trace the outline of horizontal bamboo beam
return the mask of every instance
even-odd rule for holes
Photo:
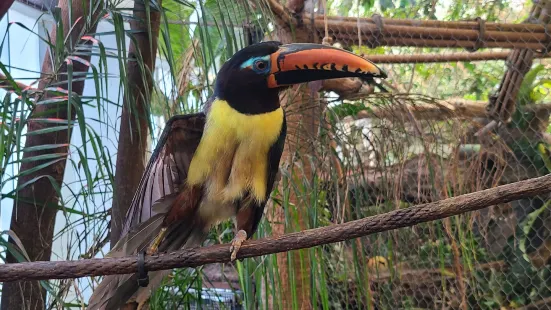
[[[374,24],[360,22],[360,25],[356,22],[334,22],[328,21],[328,32],[337,35],[341,33],[358,36],[358,29],[362,33],[362,37],[368,39],[378,33],[385,38],[390,37],[413,38],[432,40],[457,40],[474,41],[478,40],[481,32],[477,30],[446,28],[426,27],[393,25],[385,25],[381,28]],[[545,44],[548,37],[545,33],[522,31],[515,32],[509,31],[484,31],[483,41],[488,42],[529,42],[536,43],[540,42]],[[316,21],[315,25],[316,30],[324,32],[325,28],[323,21]]]
[[[417,27],[430,27],[437,28],[460,29],[478,30],[480,23],[477,21],[450,21],[428,20],[402,19],[384,18],[383,20],[385,25],[395,25]],[[523,23],[521,24],[503,23],[485,22],[485,30],[495,31],[514,32],[532,32],[545,33],[545,29],[544,25]],[[333,23],[348,22],[358,23],[358,17],[327,16],[328,21]],[[377,25],[375,19],[371,18],[360,18],[359,21],[362,23]],[[324,17],[320,15],[315,15],[316,22],[323,22]]]
[[[327,24],[328,34],[335,38],[337,42],[344,42],[350,45],[359,44],[358,31],[361,35],[362,43],[374,46],[402,46],[475,49],[480,48],[519,48],[535,50],[544,50],[550,46],[551,38],[544,25],[540,24],[517,24],[470,21],[451,22],[445,21],[429,21],[407,20],[380,18],[358,18],[327,16]],[[296,26],[300,23],[306,27],[313,24],[314,29],[309,30],[317,32],[318,39],[322,39],[325,35],[326,24],[322,15],[315,15],[312,21],[310,14],[303,14],[299,16],[293,15],[282,5],[275,0],[267,0],[272,11],[281,21]]]
[[[376,40],[376,46],[416,47],[454,48],[475,49],[476,45],[476,40],[469,41],[467,40],[446,40],[426,38],[428,39],[412,38],[406,35],[405,35],[401,37],[383,37]],[[485,48],[506,48],[511,49],[516,48],[536,50],[541,50],[545,49],[545,44],[542,42],[539,43],[535,42],[495,42],[491,41],[485,43]],[[359,40],[356,33],[348,34],[339,34],[334,36],[336,42],[344,42],[350,45],[359,45]],[[362,36],[362,44],[366,44],[367,40],[372,36]]]
[[[522,181],[413,207],[401,209],[349,222],[287,234],[277,237],[245,241],[236,257],[240,259],[306,248],[353,239],[376,233],[415,225],[473,211],[524,198],[548,193],[551,186],[551,174],[545,176]],[[137,256],[117,258],[87,259],[72,261],[50,261],[32,262],[0,265],[0,282],[52,279],[62,279],[117,274],[128,274],[137,272]],[[229,244],[223,244],[206,247],[187,249],[165,254],[146,256],[144,265],[147,270],[151,271],[185,267],[195,267],[206,264],[228,262],[230,258]]]
[[[498,52],[495,51],[491,52],[476,52],[472,53],[468,52],[457,52],[442,54],[417,54],[377,55],[364,55],[365,58],[377,64],[395,64],[418,63],[435,63],[458,62],[490,61],[495,60],[506,60],[510,52],[506,51],[500,51]],[[533,57],[540,58],[551,58],[551,54],[536,53]]]

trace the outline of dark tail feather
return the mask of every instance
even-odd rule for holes
[[[159,287],[164,277],[170,274],[171,270],[164,270],[160,271],[155,271],[148,274],[151,283],[146,287],[139,287],[136,274],[122,275],[114,275],[106,276],[96,290],[103,288],[101,287],[109,288],[105,291],[107,295],[99,296],[90,302],[87,309],[90,310],[113,310],[122,308],[127,302],[134,301],[140,304],[146,302],[149,298],[155,289]]]
[[[138,285],[136,274],[116,275],[106,276],[100,284],[95,290],[89,302],[87,310],[114,310],[118,309],[131,300],[142,303],[148,300],[152,292],[157,289],[166,275],[170,274],[171,270],[163,270],[161,271],[149,272],[150,284],[145,288]],[[160,252],[174,251],[183,248],[199,247],[207,235],[202,225],[196,225],[199,223],[179,223],[167,232],[165,239],[161,244],[159,248]],[[141,231],[140,229],[135,231]],[[138,238],[136,240],[142,240]],[[138,244],[138,242],[133,243]]]
[[[107,257],[122,257],[136,254],[146,248],[153,239],[157,236],[161,229],[163,221],[177,195],[173,194],[163,198],[156,202],[152,207],[156,214],[136,227],[131,229],[127,234],[120,239],[107,255]]]
[[[112,249],[105,257],[123,257],[136,254],[147,247],[147,246],[159,233],[161,229],[164,217],[164,214],[159,214],[140,224],[137,228],[130,231],[127,235],[120,239]]]

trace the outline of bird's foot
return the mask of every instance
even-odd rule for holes
[[[158,252],[158,248],[160,244],[163,240],[165,236],[166,232],[166,228],[164,227],[163,227],[152,243],[150,247],[147,249],[146,254],[149,255],[153,255],[157,253]]]
[[[231,258],[231,262],[235,261],[238,252],[242,244],[247,238],[247,233],[243,230],[239,230],[232,241],[232,244],[230,248]]]

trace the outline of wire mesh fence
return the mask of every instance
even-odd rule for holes
[[[366,82],[355,79],[342,79],[311,84],[287,91],[282,97],[290,129],[279,182],[256,237],[274,236],[282,233],[335,224],[547,174],[551,170],[549,134],[550,94],[549,30],[550,10],[547,1],[530,3],[521,1],[431,3],[420,1],[321,1],[314,1],[266,1],[253,6],[238,1],[235,7],[246,6],[228,19],[248,26],[235,28],[245,45],[265,38],[330,44],[362,55],[382,67],[388,74],[387,80]],[[274,309],[508,309],[512,308],[551,309],[551,210],[548,196],[525,199],[472,213],[328,246],[247,260],[226,267],[239,275],[239,287],[244,292],[240,302],[245,308]],[[231,241],[230,226],[220,226],[211,233],[211,242]],[[264,18],[273,14],[276,18],[263,25],[243,12],[255,9]],[[285,33],[287,27],[293,28],[290,40]],[[202,281],[212,279],[212,275],[203,275]],[[212,24],[204,29],[216,31]]]
[[[314,17],[314,25],[318,38],[364,55],[377,63],[378,56],[388,64],[382,65],[390,77],[382,83],[390,93],[381,93],[377,87],[363,85],[353,92],[342,83],[329,85],[336,97],[327,99],[330,128],[319,144],[314,163],[324,198],[320,208],[327,210],[327,220],[333,224],[488,188],[549,173],[547,132],[549,123],[548,101],[550,88],[546,81],[550,68],[548,60],[534,59],[534,53],[549,51],[532,45],[537,35],[531,25],[538,25],[544,29],[549,21],[549,3],[539,2],[504,8],[492,18],[488,10],[485,17],[471,22],[452,22],[388,20],[378,15],[371,17]],[[499,206],[492,206],[486,210],[326,247],[318,253],[318,264],[325,267],[327,292],[320,293],[322,284],[310,293],[320,298],[313,308],[325,306],[323,299],[326,295],[329,309],[391,309],[414,308],[437,309],[495,309],[528,307],[546,309],[551,308],[551,213],[548,197],[534,197]],[[527,28],[506,29],[497,25],[504,22],[531,23]],[[311,200],[312,192],[303,188],[300,192]],[[531,49],[496,50],[496,48],[520,47]],[[483,53],[477,49],[495,47]]]
[[[357,283],[356,296],[361,292],[361,283],[370,283],[371,295],[367,300],[376,308],[389,309],[404,308],[493,309],[502,307],[511,308],[543,301],[550,296],[549,269],[549,209],[546,203],[549,197],[535,197],[504,205],[491,207],[483,211],[364,238],[349,262],[364,260],[367,280]],[[360,142],[343,143],[343,152],[357,153],[364,160],[356,162],[344,161],[350,202],[348,206],[352,219],[390,211],[396,209],[437,200],[549,173],[540,159],[526,156],[526,146],[520,150],[516,140],[502,139],[497,133],[476,141],[467,141],[481,126],[469,120],[449,119],[442,121],[413,119],[409,120],[402,113],[422,103],[417,97],[415,103],[392,97],[386,119],[368,118],[369,122],[352,121],[343,132],[343,137],[355,137],[347,132],[356,131]],[[333,210],[332,214],[347,213],[341,210]],[[407,105],[407,109],[400,109],[401,105]]]
[[[473,1],[453,10],[437,4],[426,12],[415,13],[423,4],[409,1],[407,5],[380,1],[371,9],[363,2],[312,1],[305,4],[303,17],[294,33],[295,37],[336,46],[361,54],[383,67],[389,76],[387,80],[368,83],[351,79],[326,82],[292,90],[284,100],[291,129],[287,144],[291,159],[284,162],[280,184],[274,195],[274,207],[267,211],[267,219],[257,237],[274,235],[282,231],[293,231],[338,223],[463,194],[550,173],[548,126],[550,94],[548,48],[549,3],[542,1],[533,3],[513,2],[485,3]],[[328,246],[260,259],[248,260],[238,267],[238,272],[263,283],[254,293],[245,291],[245,302],[249,307],[286,309],[306,307],[317,309],[551,309],[551,212],[548,196],[541,196],[490,207],[486,210]],[[279,3],[289,11],[294,5],[289,1]],[[320,89],[323,96],[311,95]],[[393,8],[382,10],[383,3]]]

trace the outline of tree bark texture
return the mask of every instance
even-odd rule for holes
[[[14,204],[10,228],[19,238],[31,261],[44,261],[49,260],[51,255],[55,220],[58,209],[59,198],[54,187],[48,178],[42,178],[32,184],[25,187],[18,192],[18,198]],[[27,171],[48,161],[24,161],[25,158],[41,155],[60,153],[67,154],[71,136],[71,129],[33,135],[29,133],[59,125],[35,121],[30,118],[27,128],[28,133],[26,137],[25,148],[33,147],[48,144],[59,144],[65,146],[48,150],[27,152],[23,153],[23,161],[20,167],[20,172]],[[45,289],[36,281],[17,281],[3,285],[1,305],[1,310],[44,309],[46,293]],[[85,29],[87,33],[94,33],[96,24],[86,25],[86,18],[90,4],[86,1],[73,1],[71,15],[73,20],[69,20],[69,8],[70,0],[60,0],[58,5],[61,9],[61,17],[63,24],[64,37],[71,31],[67,48],[73,49],[79,40],[80,33]],[[51,61],[49,49],[43,61],[41,78],[38,88],[43,89],[53,82],[62,82],[67,80],[67,68],[64,62],[60,69],[54,68]],[[66,164],[66,156],[55,164],[18,178],[17,187],[41,176],[51,176],[60,187],[62,183]],[[72,108],[69,116],[66,104],[61,104],[52,109],[52,105],[38,105],[32,112],[31,117],[67,119],[75,119],[76,110]],[[84,74],[89,68],[80,62],[73,61],[73,74]],[[72,82],[72,92],[82,96],[84,81]],[[6,258],[7,263],[14,263],[19,262],[9,251]],[[50,31],[52,43],[56,41],[57,28],[55,27]],[[61,83],[59,87],[68,90],[68,84]],[[86,61],[90,61],[90,57],[80,55]],[[18,248],[10,237],[9,242]]]
[[[317,135],[322,109],[319,104],[317,90],[313,91],[309,86],[298,85],[283,93],[281,97],[281,103],[286,112],[287,130],[287,137],[281,163],[290,172],[291,178],[287,183],[296,182],[301,182],[306,179],[311,183],[313,168],[306,158],[313,152],[312,148]],[[310,260],[307,252],[303,252],[302,258],[298,251],[287,253],[278,253],[277,258],[279,276],[281,283],[281,308],[286,309],[292,309],[295,305],[300,309],[311,309],[310,296]],[[300,231],[308,228],[307,220],[307,208],[297,208],[299,221],[298,226],[291,221],[287,222],[283,208],[271,202],[268,208],[267,215],[268,219],[271,223],[274,237],[281,236],[287,232]],[[276,24],[277,37],[282,43],[305,42],[311,42],[311,31],[303,25],[292,29],[282,16],[276,15],[277,26]],[[285,186],[285,182],[279,182],[280,192],[289,192],[289,202],[297,206],[306,206],[309,201],[303,201],[301,193],[297,193],[291,185]],[[287,3],[287,9],[296,16],[303,13],[304,1],[294,0]],[[294,277],[296,293],[296,301],[291,298],[292,294],[290,284],[290,276]],[[317,82],[311,85],[322,85]],[[288,270],[291,265],[293,270]]]
[[[150,16],[148,17],[144,5],[141,1],[136,1],[134,7],[134,18],[130,23],[134,38],[129,46],[129,58],[126,75],[128,80],[128,85],[125,91],[124,102],[121,119],[116,166],[111,226],[111,247],[113,247],[119,239],[126,215],[145,168],[145,159],[147,144],[149,110],[157,50],[160,19],[160,12],[150,7]],[[161,0],[157,0],[158,5],[162,5]],[[137,61],[138,56],[141,60]]]

